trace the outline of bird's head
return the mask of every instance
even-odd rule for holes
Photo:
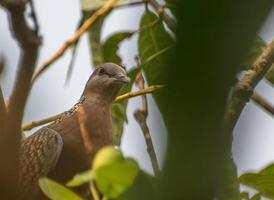
[[[116,64],[112,63],[104,63],[97,67],[92,74],[89,79],[87,83],[84,91],[84,95],[89,95],[98,96],[106,99],[107,100],[114,101],[114,100],[122,86],[130,82],[130,78],[128,77],[126,72],[124,68]]]

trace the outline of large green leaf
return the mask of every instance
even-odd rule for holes
[[[174,44],[174,40],[165,29],[163,24],[158,18],[155,14],[148,10],[147,10],[142,17],[140,27],[140,32],[138,42],[138,49],[142,67],[144,71],[146,79],[149,85],[160,84],[165,84],[166,76],[165,76],[167,67],[170,67],[166,61],[167,56],[170,56],[172,52],[172,48]],[[163,104],[161,104],[161,98],[163,95],[160,91],[152,94],[153,95],[162,113]]]
[[[46,196],[52,200],[81,200],[83,199],[70,190],[56,182],[47,178],[40,178],[39,180],[39,184],[41,189]]]
[[[247,173],[240,176],[239,179],[242,184],[246,185],[255,189],[262,195],[266,197],[268,197],[272,199],[274,198],[274,164],[272,164],[259,171],[261,172],[255,173]]]
[[[99,189],[105,197],[110,198],[115,198],[122,194],[125,191],[132,185],[139,170],[138,164],[134,160],[130,158],[124,158],[121,151],[111,146],[107,146],[100,150],[96,155],[93,162],[93,170],[94,178]]]

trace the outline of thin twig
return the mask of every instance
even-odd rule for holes
[[[148,87],[134,92],[130,92],[123,95],[118,96],[115,100],[115,103],[118,103],[127,99],[138,96],[145,94],[151,93],[158,89],[164,87],[161,85],[153,85]]]
[[[141,128],[146,142],[147,147],[147,151],[149,155],[151,162],[153,171],[156,177],[160,175],[160,170],[157,158],[153,144],[153,143],[149,128],[147,124],[148,111],[148,107],[147,98],[146,94],[143,94],[142,97],[142,109],[139,109],[134,112],[134,116],[136,120]],[[139,73],[136,79],[136,84],[138,85],[139,89],[144,89],[145,85],[145,81],[141,71]],[[137,62],[140,67],[138,59]]]
[[[71,38],[67,40],[59,50],[40,66],[34,75],[32,79],[32,83],[39,77],[41,73],[47,69],[51,64],[62,56],[70,46],[72,46],[83,34],[86,31],[91,27],[98,18],[108,12],[114,5],[118,0],[108,0],[106,3],[84,22],[83,24],[75,33]]]
[[[256,93],[254,92],[252,96],[251,97],[251,98],[254,102],[260,106],[265,110],[267,111],[274,116],[274,107],[267,101],[262,97]]]
[[[27,131],[39,126],[49,123],[57,119],[62,116],[63,113],[62,113],[55,115],[41,120],[35,121],[32,122],[24,125],[23,124],[21,129],[24,131]]]
[[[161,17],[162,15],[162,17],[164,21],[172,32],[175,33],[176,33],[176,29],[177,25],[174,19],[171,18],[164,10],[164,6],[160,5],[156,0],[147,0],[148,2],[155,10]]]
[[[115,103],[121,102],[128,99],[133,97],[138,96],[145,94],[151,93],[160,88],[164,86],[156,85],[154,85],[147,88],[140,90],[139,90],[135,92],[130,92],[123,95],[117,97],[115,101]],[[51,122],[58,119],[58,118],[62,116],[63,113],[61,113],[44,119],[25,124],[21,126],[22,131],[25,131],[30,130],[34,128]]]
[[[38,49],[40,42],[38,37],[28,25],[24,13],[25,13],[26,1],[5,1],[4,5],[8,12],[13,35],[17,41],[21,50],[20,55],[20,60],[15,83],[9,102],[6,119],[5,131],[1,132],[0,141],[1,150],[0,154],[1,160],[0,170],[1,184],[1,199],[18,199],[19,191],[18,183],[19,165],[19,151],[21,139],[21,124],[24,110],[31,83],[31,79],[35,66],[38,54]]]
[[[224,128],[226,133],[226,137],[230,137],[234,127],[242,111],[246,104],[249,100],[253,93],[253,91],[258,82],[262,79],[268,70],[274,62],[274,39],[261,55],[245,74],[242,79],[238,81],[233,90],[232,96],[229,100],[227,110],[225,114]]]

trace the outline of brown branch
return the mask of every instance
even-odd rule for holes
[[[6,123],[5,124],[6,116],[6,107],[3,94],[2,92],[2,88],[0,86],[0,133],[4,132],[5,130],[5,125]],[[1,150],[0,152],[2,152]]]
[[[21,128],[22,130],[23,131],[27,131],[39,126],[49,123],[57,119],[62,116],[63,113],[62,113],[55,115],[41,120],[35,121],[32,122],[24,125],[23,124]]]
[[[147,147],[147,151],[149,155],[152,166],[153,171],[155,175],[156,176],[160,176],[160,169],[159,167],[157,158],[156,153],[154,148],[152,139],[149,128],[147,124],[148,110],[147,96],[144,93],[142,96],[142,109],[139,109],[134,112],[134,116],[136,120],[141,128],[146,142]],[[145,81],[141,71],[137,76],[136,83],[140,89],[144,89],[145,85]]]
[[[10,22],[13,35],[17,41],[21,50],[18,70],[15,83],[9,102],[6,119],[5,131],[1,132],[1,150],[0,154],[1,160],[0,171],[1,183],[1,199],[18,199],[17,196],[19,193],[18,180],[19,158],[19,151],[21,139],[21,124],[24,110],[31,83],[31,79],[36,63],[40,41],[36,34],[32,31],[28,25],[24,15],[25,11],[25,1],[18,0],[14,1],[6,1],[4,5],[10,16]]]
[[[254,89],[257,84],[264,76],[273,63],[274,61],[274,39],[261,55],[245,74],[242,79],[238,81],[238,82],[233,89],[233,92],[231,97],[229,100],[226,113],[225,114],[224,129],[225,127],[226,137],[231,137],[231,134],[236,123],[244,107],[251,97]]]
[[[251,97],[251,98],[254,102],[260,106],[265,110],[267,111],[274,116],[274,107],[267,101],[262,97],[256,93],[254,92],[252,96]]]
[[[41,73],[45,71],[49,66],[63,55],[69,47],[73,45],[85,32],[86,31],[95,23],[98,18],[108,12],[114,5],[118,0],[108,0],[105,4],[92,15],[87,19],[85,21],[82,26],[78,29],[72,37],[66,41],[60,49],[53,55],[41,65],[33,76],[32,80],[32,84],[41,74]]]
[[[115,103],[118,103],[127,99],[138,96],[145,94],[151,93],[158,89],[164,87],[161,85],[154,85],[150,86],[146,88],[138,90],[138,91],[126,93],[126,94],[118,96],[115,100]]]
[[[155,85],[135,92],[130,92],[123,95],[117,97],[115,101],[115,103],[121,102],[130,98],[138,96],[145,94],[151,93],[162,87],[164,87],[159,85]],[[41,120],[35,121],[22,125],[21,129],[24,131],[30,130],[34,128],[51,122],[58,119],[58,118],[62,116],[63,113],[62,113],[55,115]]]
[[[160,5],[156,0],[147,0],[148,2],[155,10],[161,17],[162,15],[162,17],[164,21],[172,32],[175,33],[176,33],[176,29],[177,25],[174,19],[171,18],[164,10],[164,6]]]

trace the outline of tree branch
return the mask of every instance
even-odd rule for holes
[[[170,30],[174,33],[176,33],[176,29],[177,25],[174,19],[171,18],[164,10],[164,6],[160,5],[156,0],[147,0],[149,4],[153,7],[158,14],[163,17],[164,22],[166,23]]]
[[[60,49],[47,60],[41,65],[33,76],[32,79],[32,83],[40,76],[42,72],[44,72],[51,64],[62,56],[70,46],[72,46],[85,32],[86,31],[93,25],[98,18],[108,12],[114,5],[118,0],[108,0],[105,4],[92,15],[86,20],[85,21],[82,26],[78,29],[72,37],[66,41]]]
[[[7,1],[3,4],[9,13],[11,22],[10,22],[14,36],[20,46],[21,52],[18,70],[16,80],[9,102],[7,113],[5,131],[1,133],[1,142],[0,146],[2,146],[0,154],[1,160],[0,170],[1,184],[1,198],[6,199],[17,199],[17,195],[19,194],[18,180],[19,158],[19,151],[21,139],[21,124],[24,110],[31,83],[31,79],[35,66],[38,53],[38,48],[40,41],[36,34],[30,29],[24,16],[25,8],[25,1],[16,0],[18,1]]]
[[[138,96],[145,94],[151,93],[158,89],[162,88],[164,86],[160,85],[152,85],[148,87],[143,89],[138,90],[138,91],[126,93],[126,94],[118,96],[115,100],[115,103],[118,103],[127,99]]]
[[[274,116],[274,107],[262,97],[256,93],[254,92],[252,96],[251,97],[251,98],[256,104],[260,106],[265,110],[267,111]]]
[[[243,78],[235,85],[232,95],[228,103],[227,110],[225,114],[225,122],[224,126],[226,134],[231,134],[236,123],[244,107],[249,100],[253,93],[253,91],[258,82],[263,78],[266,73],[273,63],[274,61],[274,39],[261,55],[245,74]]]
[[[147,88],[134,92],[130,92],[123,95],[119,96],[115,99],[115,103],[121,102],[130,98],[138,96],[145,94],[151,93],[164,86],[156,85],[154,85]],[[22,125],[21,129],[24,131],[30,130],[34,128],[51,122],[58,119],[58,118],[62,116],[63,113],[62,113],[55,115],[41,120],[35,121]]]
[[[148,108],[147,98],[146,94],[143,94],[142,97],[142,109],[139,109],[134,112],[134,116],[136,120],[141,128],[146,142],[147,147],[147,151],[149,155],[152,166],[153,171],[155,175],[156,176],[160,176],[160,169],[159,167],[157,158],[156,153],[154,148],[152,139],[148,125],[147,126]],[[137,76],[136,83],[140,89],[144,89],[145,85],[145,81],[141,71]]]
[[[4,132],[5,130],[5,125],[6,123],[5,124],[6,116],[6,108],[4,98],[2,91],[2,89],[0,86],[0,133]],[[1,150],[0,152],[2,152]]]

